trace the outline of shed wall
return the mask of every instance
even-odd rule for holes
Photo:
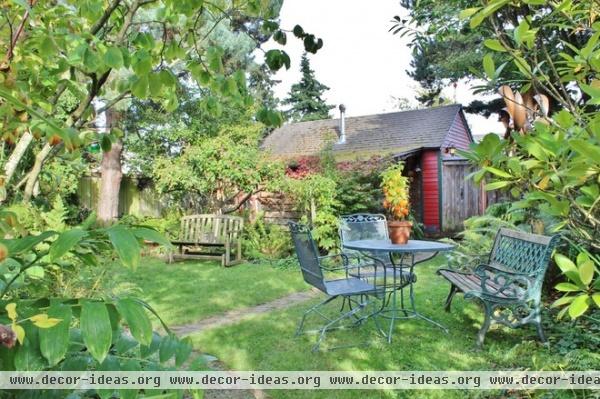
[[[423,190],[422,194],[423,202],[423,222],[426,231],[432,232],[436,232],[440,231],[440,217],[439,210],[440,206],[439,183],[439,151],[435,150],[425,150],[422,154],[422,184]]]

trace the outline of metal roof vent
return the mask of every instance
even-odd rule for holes
[[[339,107],[340,112],[339,131],[339,139],[338,144],[342,144],[346,142],[345,121],[345,113],[346,109],[344,105],[345,104],[340,104]]]

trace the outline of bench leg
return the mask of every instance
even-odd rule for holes
[[[483,324],[478,333],[477,338],[477,345],[480,349],[482,347],[484,342],[485,336],[490,327],[491,323],[492,308],[486,303],[484,301],[485,317]]]
[[[225,247],[225,252],[223,260],[222,265],[226,267],[230,265],[231,261],[231,254],[230,243],[228,242],[226,242]]]
[[[457,292],[458,291],[458,287],[456,285],[452,284],[451,283],[450,291],[447,297],[445,304],[445,308],[444,308],[446,312],[450,312],[451,308],[451,305],[453,298]]]

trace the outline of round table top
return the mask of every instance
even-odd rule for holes
[[[453,249],[455,245],[435,241],[417,240],[410,240],[405,244],[393,244],[388,240],[358,240],[356,241],[350,241],[343,243],[343,246],[348,249],[363,251],[383,251],[399,253],[428,252],[436,252],[449,251]]]

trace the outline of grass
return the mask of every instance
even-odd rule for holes
[[[563,357],[537,341],[535,330],[529,327],[513,330],[503,327],[495,327],[487,335],[484,350],[475,349],[475,337],[484,315],[477,304],[456,296],[451,314],[444,312],[442,306],[448,290],[448,283],[434,273],[445,260],[441,257],[418,266],[416,289],[417,308],[424,314],[448,327],[448,334],[431,324],[415,319],[399,322],[395,328],[393,342],[389,346],[374,330],[372,320],[356,329],[338,331],[329,335],[325,344],[369,342],[370,346],[311,353],[310,349],[315,341],[314,334],[294,338],[295,328],[304,310],[321,299],[260,315],[251,315],[235,324],[212,329],[192,335],[195,350],[217,356],[229,369],[240,370],[440,370],[570,370],[587,370],[600,369],[600,355],[584,350],[577,350]],[[168,324],[177,325],[193,322],[227,311],[261,304],[308,288],[297,269],[277,269],[267,265],[244,264],[225,269],[212,262],[188,262],[169,265],[154,258],[144,258],[144,264],[134,271],[119,268],[115,272],[114,281],[124,283],[133,283],[141,289],[140,295],[159,312]],[[594,397],[587,394],[561,391],[547,392],[535,391],[530,394],[522,392],[458,391],[362,391],[356,390],[330,391],[272,390],[268,394],[275,399],[300,398],[388,398],[417,397],[435,398],[560,397]],[[557,342],[558,335],[552,330],[546,330],[552,342]],[[337,313],[339,304],[334,304],[329,311]],[[552,323],[552,315],[546,315],[546,321]]]
[[[482,320],[482,313],[477,304],[456,297],[451,314],[444,312],[442,307],[449,285],[434,273],[442,259],[437,259],[427,264],[419,265],[416,289],[417,307],[423,313],[451,329],[447,335],[440,329],[428,323],[415,319],[401,322],[395,327],[393,344],[387,345],[374,331],[370,323],[356,329],[340,331],[330,334],[329,343],[370,341],[371,346],[313,353],[309,352],[316,336],[306,335],[295,339],[293,334],[302,313],[311,303],[307,303],[272,313],[254,316],[233,325],[209,330],[192,336],[196,349],[216,356],[234,370],[470,370],[529,369],[538,370],[579,369],[586,366],[575,366],[570,359],[559,356],[536,341],[535,329],[526,327],[516,330],[498,327],[491,330],[486,337],[486,345],[482,351],[475,348],[475,336]],[[405,397],[408,393],[389,391],[289,391],[277,390],[268,392],[274,398],[338,398]],[[499,393],[468,391],[412,391],[409,396],[434,397],[498,397]],[[589,368],[600,364],[600,356],[585,353]],[[571,395],[563,392],[557,395]]]
[[[179,325],[196,321],[230,310],[253,306],[279,298],[294,292],[309,289],[295,270],[277,269],[267,265],[243,264],[224,269],[217,262],[179,262],[168,264],[155,258],[145,257],[139,267],[133,271],[122,267],[115,270],[113,279],[122,283],[132,284],[142,290],[138,295],[149,302],[168,325]]]

